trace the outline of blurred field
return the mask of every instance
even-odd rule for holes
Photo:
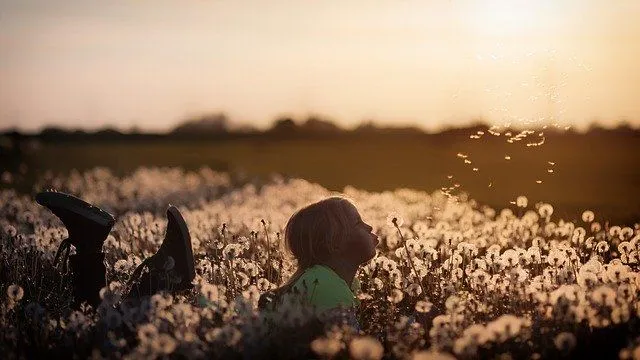
[[[637,132],[627,133],[604,132],[600,134],[583,135],[572,133],[549,135],[542,146],[525,147],[526,140],[516,143],[506,143],[505,138],[488,135],[476,140],[470,139],[468,134],[440,135],[392,135],[342,136],[295,139],[260,137],[199,141],[170,140],[80,143],[42,143],[38,149],[24,155],[22,161],[28,166],[27,176],[21,183],[26,188],[33,178],[49,170],[55,173],[65,173],[73,169],[84,170],[98,166],[108,167],[118,174],[130,173],[139,166],[179,166],[190,170],[203,166],[255,176],[264,176],[275,172],[316,182],[332,190],[341,191],[347,184],[369,191],[381,191],[404,187],[430,191],[459,184],[459,190],[466,191],[479,202],[497,208],[509,207],[518,195],[526,195],[531,203],[542,201],[555,205],[555,215],[567,219],[578,219],[584,209],[594,210],[598,219],[627,224],[640,221],[640,137]],[[467,154],[471,164],[465,164],[457,153]]]

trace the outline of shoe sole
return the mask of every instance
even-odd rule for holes
[[[185,221],[178,209],[174,206],[170,205],[167,211],[167,216],[171,216],[175,218],[182,236],[181,237],[184,241],[183,245],[186,250],[186,258],[184,259],[187,266],[188,280],[189,284],[195,277],[195,270],[194,259],[191,242],[191,239],[189,231]]]
[[[103,210],[72,195],[55,191],[45,191],[37,194],[35,199],[37,203],[48,208],[60,208],[68,210],[104,227],[110,227],[114,225],[115,219],[112,215]]]

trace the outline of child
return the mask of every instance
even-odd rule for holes
[[[64,263],[68,258],[72,273],[72,283],[74,300],[73,306],[78,308],[84,301],[95,308],[100,304],[100,290],[107,285],[102,246],[116,220],[112,215],[72,195],[54,191],[46,191],[37,194],[36,201],[41,205],[46,207],[62,221],[68,232],[68,238],[62,241],[56,253],[54,263],[58,262],[64,252]],[[132,288],[129,295],[138,297],[152,294],[161,290],[186,290],[192,287],[191,281],[196,277],[190,236],[185,222],[177,208],[170,205],[166,213],[168,222],[164,240],[159,250],[152,256],[144,260],[132,274],[131,279],[135,280],[141,273],[145,266],[149,269]],[[69,256],[71,245],[75,246],[76,254]]]
[[[304,298],[320,314],[330,312],[337,309],[354,309],[359,303],[353,292],[359,285],[355,276],[359,267],[373,258],[379,237],[372,233],[372,227],[363,221],[355,206],[348,200],[342,197],[330,197],[302,208],[292,215],[285,228],[285,241],[286,245],[298,262],[298,269],[284,285],[270,293],[266,293],[260,298],[259,307],[263,309],[276,309],[278,305],[295,294],[303,294]]]

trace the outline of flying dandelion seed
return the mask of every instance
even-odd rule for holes
[[[547,163],[552,166],[556,165],[555,164],[555,162],[548,161]]]
[[[474,167],[472,170],[476,172],[479,170],[477,167]]]
[[[554,170],[552,169],[548,169],[547,172],[550,173],[554,173]]]
[[[511,160],[511,156],[507,155],[505,155],[504,159],[507,160]]]
[[[541,180],[536,180],[537,185],[538,184],[542,184],[543,181]]]

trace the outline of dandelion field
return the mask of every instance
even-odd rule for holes
[[[205,168],[190,172],[179,168],[140,168],[126,176],[115,175],[106,167],[60,176],[47,175],[39,179],[33,189],[53,188],[76,195],[114,214],[117,221],[104,246],[110,285],[101,292],[103,303],[96,309],[72,310],[69,276],[64,267],[53,267],[53,255],[67,232],[60,221],[28,196],[7,188],[0,191],[0,287],[2,291],[0,347],[6,358],[39,357],[116,358],[298,358],[310,355],[326,359],[436,359],[640,358],[640,258],[640,225],[619,226],[602,219],[596,209],[577,214],[578,221],[566,221],[554,214],[553,203],[532,203],[520,196],[512,208],[494,209],[462,195],[454,202],[441,191],[430,193],[406,189],[371,193],[348,185],[342,192],[354,201],[362,215],[380,237],[377,256],[357,273],[361,285],[358,329],[348,324],[333,325],[308,334],[299,326],[305,315],[291,310],[278,329],[256,309],[260,294],[281,284],[295,269],[295,264],[283,249],[281,232],[289,216],[301,206],[333,194],[324,187],[301,179],[273,176],[266,180],[241,179]],[[158,294],[140,303],[121,298],[129,275],[144,258],[153,254],[161,243],[166,225],[164,211],[169,203],[179,207],[190,229],[197,272],[194,289],[185,294]]]

